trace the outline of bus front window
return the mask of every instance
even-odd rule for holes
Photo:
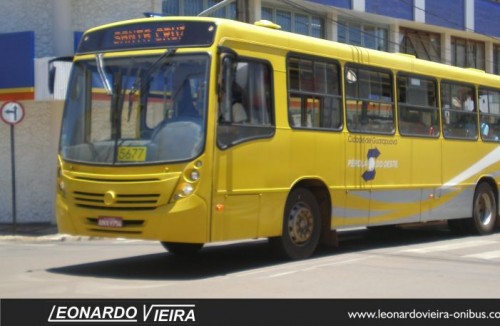
[[[205,123],[207,111],[207,89],[209,57],[205,55],[174,55],[168,51],[161,56],[114,58],[99,57],[98,60],[84,60],[75,62],[69,86],[62,126],[60,150],[63,159],[76,162],[111,165],[174,162],[190,160],[201,154],[205,140]]]

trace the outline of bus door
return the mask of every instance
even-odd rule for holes
[[[373,169],[370,165],[368,154],[372,147],[366,143],[367,137],[360,135],[346,133],[346,138],[345,154],[346,160],[345,179],[346,195],[344,209],[344,226],[367,226],[370,213],[371,182],[369,182]]]
[[[274,135],[274,130],[272,114],[272,97],[271,68],[266,62],[255,60],[249,60],[229,55],[222,59],[221,77],[219,77],[219,103],[216,136],[217,145],[215,149],[214,208],[212,223],[212,240],[217,241],[257,237],[259,229],[259,219],[263,190],[269,187],[272,165],[279,161],[279,154],[272,150],[269,138]]]

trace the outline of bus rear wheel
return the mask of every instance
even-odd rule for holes
[[[312,255],[318,246],[320,235],[321,220],[319,206],[315,197],[309,190],[302,188],[294,189],[289,195],[285,207],[282,231],[281,237],[271,238],[270,242],[276,252],[281,256],[287,259],[297,260],[306,258]]]
[[[162,246],[169,252],[176,255],[183,256],[187,256],[196,254],[203,246],[203,244],[191,243],[187,243],[165,242],[161,242]]]
[[[467,231],[476,234],[487,234],[492,233],[496,223],[497,215],[497,205],[494,192],[491,186],[487,183],[482,182],[477,188],[474,195],[473,208],[473,213],[472,217],[463,221],[463,225]]]

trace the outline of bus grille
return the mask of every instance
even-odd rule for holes
[[[75,191],[73,194],[73,198],[76,206],[89,209],[112,210],[152,210],[157,207],[160,194],[116,194],[116,199],[113,204],[109,205],[105,203],[105,193],[94,193]]]

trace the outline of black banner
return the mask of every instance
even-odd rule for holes
[[[500,300],[492,299],[460,300],[448,299],[267,299],[146,299],[114,300],[92,299],[1,299],[1,326],[69,325],[251,325],[305,325],[310,326],[335,325],[419,325],[497,325],[500,320]]]

